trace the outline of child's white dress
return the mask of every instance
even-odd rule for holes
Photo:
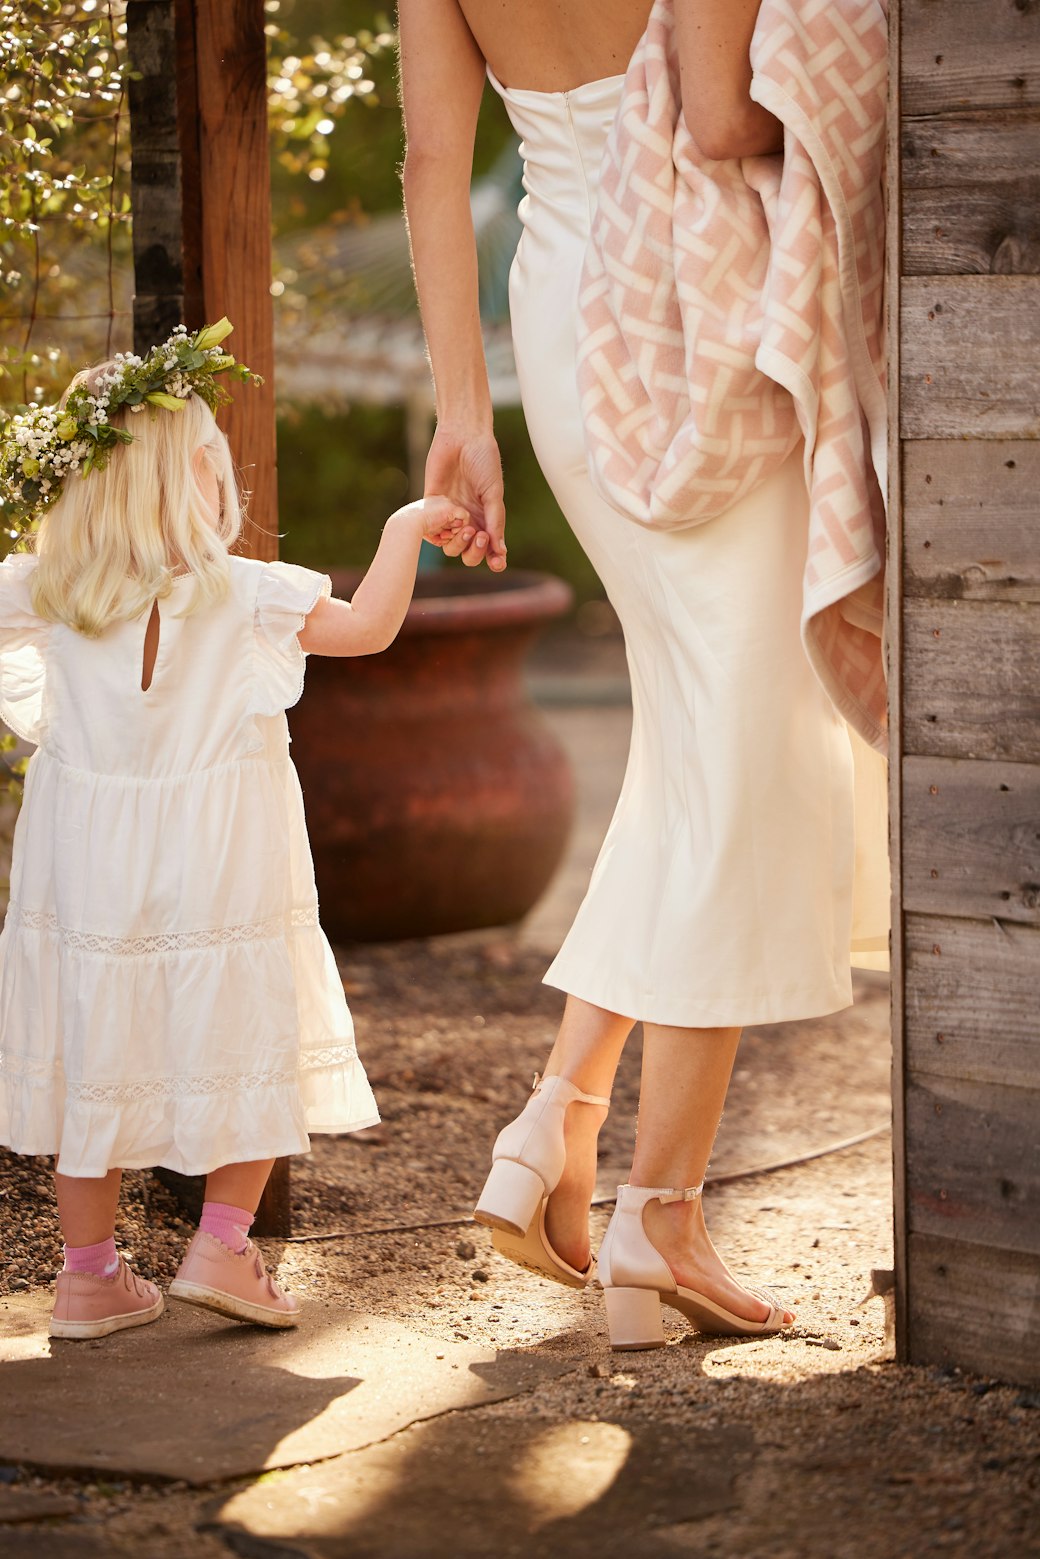
[[[300,787],[290,756],[285,712],[302,693],[305,659],[297,639],[306,615],[330,588],[327,577],[292,565],[232,558],[230,595],[220,605],[178,617],[195,584],[182,577],[159,605],[160,637],[151,686],[141,687],[147,613],[92,640],[34,615],[28,590],[36,558],[18,555],[0,565],[0,718],[38,749],[30,762],[14,845],[10,906],[0,942],[0,1142],[21,1153],[58,1154],[65,1175],[101,1176],[111,1168],[163,1165],[185,1173],[308,1150],[308,1132],[357,1130],[378,1120],[333,956],[321,929]]]

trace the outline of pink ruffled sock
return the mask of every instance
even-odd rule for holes
[[[64,1272],[85,1273],[105,1277],[111,1277],[119,1270],[119,1258],[116,1251],[114,1236],[100,1243],[83,1247],[74,1247],[64,1246]]]
[[[236,1254],[240,1254],[245,1250],[250,1228],[254,1220],[254,1214],[247,1210],[219,1202],[205,1201],[200,1222],[200,1230],[217,1238]]]

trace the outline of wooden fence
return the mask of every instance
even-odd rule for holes
[[[892,811],[893,815],[897,1337],[904,1360],[950,1362],[1010,1379],[1040,1381],[1040,499],[1040,7],[1032,0],[892,0],[893,79],[890,145],[890,334],[892,369],[891,683],[893,708]]]

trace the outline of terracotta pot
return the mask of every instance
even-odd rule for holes
[[[459,569],[420,575],[417,592],[400,636],[385,654],[348,660],[310,658],[305,696],[290,714],[294,755],[304,792],[323,926],[332,939],[371,941],[430,935],[514,922],[529,910],[548,884],[564,850],[573,810],[573,782],[567,759],[545,720],[527,696],[522,676],[523,660],[543,623],[567,611],[573,598],[569,586],[551,576],[513,571],[501,577]],[[334,593],[349,596],[358,576],[333,573]]]

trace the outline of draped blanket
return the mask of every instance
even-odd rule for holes
[[[883,349],[884,206],[882,189],[887,69],[887,20],[884,0],[763,0],[751,48],[752,97],[782,121],[784,154],[714,161],[701,155],[682,118],[672,0],[657,0],[633,59],[603,165],[596,213],[580,291],[578,376],[592,477],[606,498],[631,520],[650,526],[689,527],[717,517],[779,466],[803,439],[810,526],[801,627],[808,658],[842,714],[880,751],[886,750],[886,726],[882,631],[887,422]]]

